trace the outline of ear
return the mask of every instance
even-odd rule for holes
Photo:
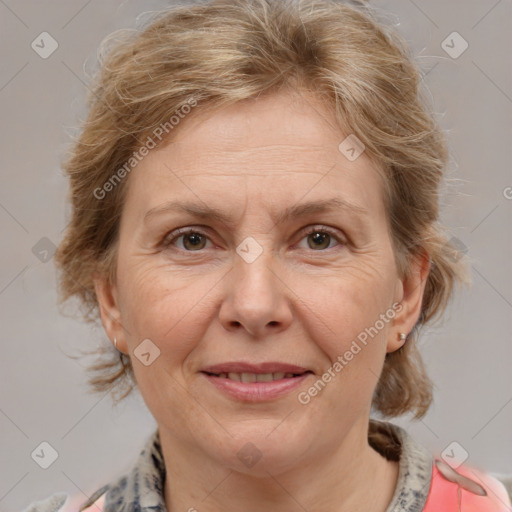
[[[396,301],[400,303],[402,307],[395,316],[391,335],[387,343],[387,353],[392,352],[403,346],[404,341],[399,339],[399,333],[405,333],[407,336],[412,331],[420,316],[423,300],[423,296],[428,276],[431,268],[429,255],[424,251],[413,258],[410,264],[410,271],[409,275],[403,278],[399,278],[397,296]]]
[[[96,294],[99,304],[101,320],[106,333],[114,345],[114,339],[118,339],[116,348],[122,352],[128,354],[127,346],[121,321],[121,316],[117,297],[118,295],[116,285],[109,283],[105,277],[99,274],[95,274],[93,278]]]

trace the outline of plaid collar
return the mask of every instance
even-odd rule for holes
[[[101,496],[106,492],[103,508],[103,512],[167,512],[164,499],[165,468],[158,428],[146,442],[131,471],[118,479],[96,491],[87,502],[81,506],[80,511],[90,506]],[[379,430],[396,439],[400,444],[399,475],[396,489],[386,512],[419,512],[423,510],[427,499],[431,483],[433,463],[433,457],[423,446],[418,443],[402,428],[391,423],[372,419],[371,422],[376,423]]]
[[[95,492],[88,501],[81,506],[79,512],[90,506],[106,492],[102,512],[167,512],[164,499],[165,468],[158,428],[146,442],[131,471]]]

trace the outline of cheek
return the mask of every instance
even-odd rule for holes
[[[164,418],[167,410],[192,412],[193,405],[188,403],[184,406],[187,397],[183,392],[184,381],[181,374],[184,362],[203,336],[203,324],[197,321],[197,316],[201,311],[201,298],[204,294],[198,286],[184,285],[182,279],[176,279],[169,271],[142,266],[126,268],[126,274],[120,272],[121,282],[125,284],[122,290],[124,301],[122,316],[126,325],[128,346],[136,382],[148,408],[157,419]],[[144,365],[141,347],[147,346],[149,340],[150,364]],[[181,426],[183,419],[181,413],[175,413],[174,422]]]
[[[394,282],[392,269],[387,269],[382,265],[374,265],[368,258],[363,264],[341,267],[328,275],[312,278],[301,277],[294,283],[294,292],[297,296],[303,298],[296,304],[303,304],[303,311],[300,318],[309,319],[311,332],[323,332],[324,339],[333,341],[335,346],[340,348],[349,340],[354,339],[362,331],[373,324],[391,308],[393,302]]]
[[[121,315],[126,329],[129,348],[131,354],[143,340],[149,339],[159,348],[160,355],[168,367],[173,367],[183,361],[202,337],[209,316],[207,292],[214,286],[216,280],[207,277],[201,278],[188,277],[158,266],[151,265],[146,261],[138,265],[120,267],[119,275],[120,293],[123,298]]]
[[[395,311],[392,307],[393,301],[393,272],[381,266],[367,264],[364,268],[359,267],[341,270],[337,279],[325,279],[325,286],[315,288],[316,292],[310,294],[307,305],[300,314],[309,321],[308,330],[314,342],[326,356],[323,370],[329,374],[324,377],[328,383],[325,389],[319,393],[323,395],[324,402],[329,404],[328,408],[344,414],[351,408],[358,409],[362,404],[367,405],[378,382],[386,352],[387,342]]]
[[[325,355],[324,373],[318,378],[326,384],[319,383],[316,387],[320,389],[316,396],[322,396],[321,400],[315,401],[319,416],[326,407],[334,415],[346,416],[352,414],[356,415],[370,405],[372,396],[379,379],[384,361],[389,331],[393,317],[388,312],[393,311],[390,303],[384,299],[383,294],[369,294],[356,287],[349,292],[347,288],[339,292],[338,300],[333,300],[330,305],[316,310],[323,322],[318,322],[322,327],[310,331],[314,342]],[[316,393],[316,389],[310,389],[305,392],[312,396]]]

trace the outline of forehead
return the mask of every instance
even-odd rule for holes
[[[380,171],[364,152],[352,162],[338,148],[349,134],[341,131],[331,110],[311,95],[281,92],[256,99],[246,100],[213,113],[201,113],[199,104],[191,116],[184,118],[170,142],[151,151],[137,166],[130,177],[130,191],[127,198],[146,210],[170,199],[184,196],[220,206],[227,201],[234,206],[243,204],[251,197],[261,203],[280,204],[284,201],[297,202],[302,198],[311,200],[332,192],[362,206],[378,202],[383,194]]]
[[[323,147],[338,139],[340,135],[333,113],[329,108],[312,95],[304,92],[290,92],[282,91],[270,95],[244,100],[213,113],[202,113],[199,105],[190,120],[186,120],[172,141],[178,146],[185,145],[193,138],[209,138],[213,136],[227,148],[231,147],[235,151],[241,147],[249,149],[266,145],[271,147],[275,144],[290,144],[290,146],[300,146],[306,149]],[[326,138],[327,133],[331,134],[332,140]]]

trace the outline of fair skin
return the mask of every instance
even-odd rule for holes
[[[110,339],[117,338],[117,348],[130,355],[140,392],[158,425],[166,468],[165,501],[168,512],[196,509],[201,512],[229,510],[289,512],[299,510],[323,512],[385,511],[397,484],[398,467],[369,446],[367,438],[372,396],[387,353],[401,348],[398,332],[409,333],[418,319],[428,266],[423,259],[414,264],[410,278],[402,279],[397,272],[385,210],[381,177],[365,153],[350,162],[337,148],[346,136],[336,128],[332,113],[308,95],[306,101],[283,91],[257,100],[239,103],[207,117],[198,112],[181,122],[171,144],[152,150],[131,173],[121,220],[116,284],[110,285],[98,275],[95,280],[103,324]],[[228,361],[264,362],[277,361],[299,365],[312,371],[296,390],[277,398],[255,403],[228,396],[209,381],[201,371],[206,366]],[[358,335],[391,309],[394,302],[403,307],[306,406],[298,401],[298,394],[308,390],[349,348]],[[289,206],[336,197],[367,210],[365,216],[351,207],[290,218],[276,225],[274,218]],[[227,215],[232,225],[171,211],[143,218],[148,210],[175,199],[215,208]],[[147,338],[160,349],[160,356],[146,367],[133,352]],[[248,236],[256,240],[263,252],[250,264],[235,251]],[[249,468],[236,454],[250,441],[262,456],[256,464]],[[335,234],[323,238],[304,232],[311,227],[330,227]],[[180,235],[173,242],[169,233],[190,226],[204,235]],[[167,235],[172,244],[164,248],[161,243]]]

